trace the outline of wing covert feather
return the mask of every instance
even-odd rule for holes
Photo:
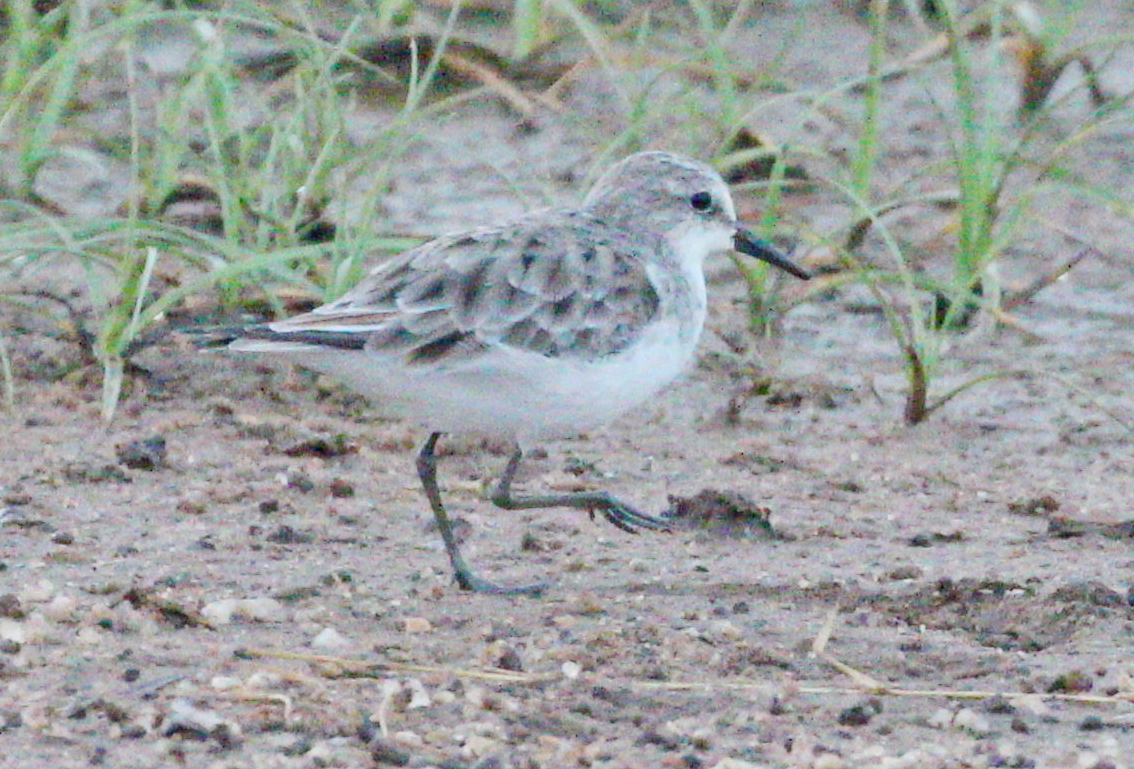
[[[269,325],[281,339],[292,333],[308,341],[322,332],[340,335],[353,332],[366,335],[366,350],[404,356],[408,363],[432,366],[472,358],[499,344],[551,357],[600,357],[617,352],[633,342],[642,327],[657,312],[660,300],[646,273],[642,249],[664,244],[637,244],[574,212],[542,212],[505,226],[475,230],[429,242],[375,268],[367,278],[341,298],[305,314]]]

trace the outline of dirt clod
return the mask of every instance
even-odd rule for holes
[[[693,497],[670,496],[667,518],[688,528],[710,531],[726,537],[745,537],[780,538],[770,523],[770,509],[756,505],[740,493],[726,490],[705,489]]]
[[[1060,510],[1060,503],[1050,494],[1008,503],[1008,511],[1018,515],[1037,516],[1045,516]]]
[[[132,441],[116,446],[117,462],[130,469],[149,471],[154,471],[167,467],[167,457],[166,438],[160,434],[148,438]]]
[[[1053,693],[1059,692],[1068,693],[1083,693],[1091,691],[1094,686],[1094,681],[1089,675],[1081,671],[1072,671],[1059,676],[1047,686],[1046,691]]]
[[[853,705],[840,712],[837,718],[838,724],[846,726],[866,726],[877,715],[882,712],[882,701],[872,697],[871,699]]]
[[[307,544],[314,542],[316,538],[314,534],[308,531],[297,529],[287,525],[281,525],[274,531],[265,537],[266,541],[276,544],[286,545]]]

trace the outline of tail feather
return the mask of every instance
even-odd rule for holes
[[[359,350],[366,346],[367,334],[329,331],[309,331],[281,332],[275,331],[266,324],[258,325],[206,327],[180,330],[193,337],[197,347],[204,349],[224,348],[244,352],[294,352],[321,349]]]

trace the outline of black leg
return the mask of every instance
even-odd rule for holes
[[[460,588],[471,591],[499,594],[538,594],[547,586],[542,583],[514,588],[502,587],[476,577],[462,557],[451,522],[444,508],[436,478],[436,457],[434,451],[441,434],[436,431],[429,436],[419,453],[417,460],[417,470],[426,496],[430,504],[454,572],[455,578]]]
[[[557,507],[567,507],[588,511],[593,518],[596,511],[601,512],[610,523],[626,532],[637,533],[639,529],[670,530],[665,521],[643,513],[605,492],[584,492],[565,494],[534,495],[518,497],[512,496],[511,485],[522,458],[522,449],[517,445],[502,475],[491,496],[492,502],[502,508],[510,510]]]

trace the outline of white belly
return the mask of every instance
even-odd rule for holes
[[[373,401],[382,413],[409,418],[436,432],[471,432],[517,440],[550,438],[573,434],[601,425],[645,401],[670,382],[687,366],[697,341],[696,337],[682,339],[672,326],[657,325],[626,350],[596,362],[542,356],[509,348],[499,348],[477,359],[442,368],[406,366],[399,361],[360,351],[303,352],[296,362],[332,376]]]

